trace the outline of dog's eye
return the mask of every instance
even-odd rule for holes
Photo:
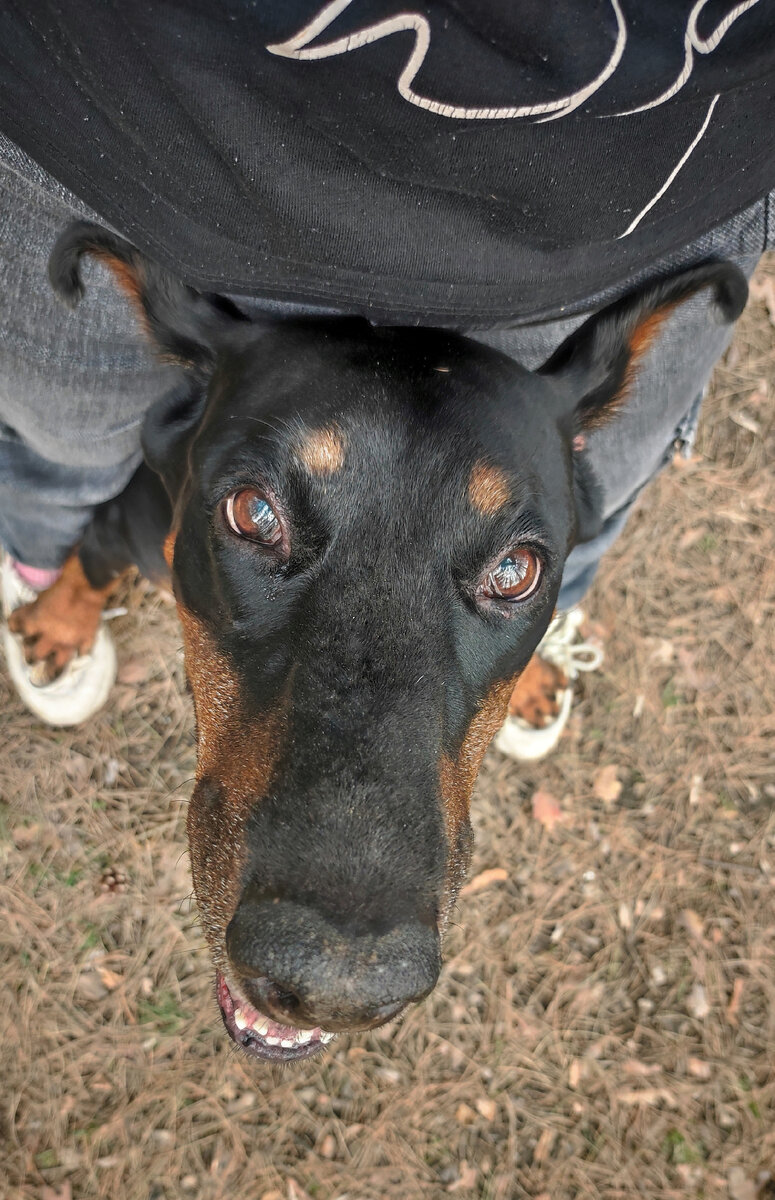
[[[244,488],[228,496],[225,502],[224,509],[226,520],[231,529],[241,537],[269,546],[276,546],[282,540],[282,525],[277,515],[269,502],[261,492],[252,488]]]
[[[533,551],[525,547],[517,547],[510,551],[485,578],[480,592],[487,598],[511,601],[523,601],[535,592],[540,581],[542,570],[540,559]]]

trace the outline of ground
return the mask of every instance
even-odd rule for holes
[[[191,897],[184,820],[194,761],[190,701],[184,693],[179,635],[172,609],[141,584],[128,593],[129,614],[114,623],[122,666],[119,684],[106,711],[81,731],[48,731],[23,711],[0,673],[0,912],[0,1196],[21,1200],[173,1200],[439,1200],[448,1194],[485,1200],[698,1197],[748,1200],[774,1194],[775,1152],[775,620],[775,403],[775,264],[770,260],[713,386],[694,460],[669,468],[647,494],[587,601],[591,632],[606,645],[603,672],[585,677],[569,732],[552,760],[524,770],[490,751],[476,791],[474,885],[459,903],[440,985],[396,1027],[338,1041],[325,1059],[296,1069],[272,1070],[241,1060],[220,1028],[210,967]]]

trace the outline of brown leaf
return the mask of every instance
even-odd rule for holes
[[[540,1165],[547,1161],[550,1155],[555,1140],[556,1132],[553,1128],[545,1128],[542,1132],[540,1136],[533,1152],[533,1158],[534,1162]]]
[[[330,1160],[334,1158],[336,1154],[337,1145],[335,1137],[331,1134],[329,1134],[324,1137],[320,1147],[320,1153],[323,1158]]]
[[[740,1003],[744,989],[744,978],[738,977],[734,980],[732,996],[726,1010],[726,1019],[732,1026],[737,1026],[738,1022],[738,1014]]]
[[[622,793],[622,784],[618,777],[618,766],[611,764],[600,768],[596,773],[593,780],[593,792],[596,797],[605,803],[614,803]]]
[[[616,1093],[616,1098],[621,1103],[627,1105],[654,1105],[661,1102],[673,1109],[677,1107],[678,1103],[675,1096],[667,1087],[655,1087],[636,1090],[623,1090]]]
[[[460,1164],[458,1180],[448,1186],[447,1192],[452,1193],[464,1190],[470,1190],[476,1187],[478,1176],[478,1171],[476,1167],[468,1164],[464,1159]]]
[[[469,1125],[475,1123],[476,1119],[476,1113],[468,1104],[461,1103],[458,1107],[455,1114],[457,1122],[462,1125]]]
[[[694,909],[684,909],[681,914],[681,920],[690,936],[699,942],[704,943],[704,921]]]
[[[672,466],[680,470],[686,470],[694,466],[698,463],[702,461],[702,456],[698,454],[693,453],[687,456],[683,449],[678,452],[673,454],[672,461]]]
[[[660,1064],[647,1064],[639,1060],[629,1059],[622,1064],[622,1068],[626,1074],[638,1077],[644,1077],[659,1073],[661,1069]]]
[[[696,543],[702,537],[704,532],[703,528],[699,526],[695,526],[685,531],[680,538],[678,542],[679,549],[686,550]]]
[[[490,1123],[495,1120],[497,1113],[497,1105],[494,1100],[487,1098],[481,1098],[476,1101],[476,1108],[479,1114]]]
[[[470,895],[485,889],[496,883],[505,882],[508,878],[508,872],[503,868],[490,868],[478,874],[469,881],[460,891],[460,896]]]
[[[112,991],[122,983],[122,977],[113,971],[106,967],[98,966],[97,971],[101,982],[108,991]]]
[[[547,830],[551,831],[557,823],[562,822],[565,818],[562,808],[554,796],[547,791],[539,790],[532,795],[532,811],[534,819],[538,820]]]

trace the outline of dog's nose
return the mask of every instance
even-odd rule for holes
[[[397,1014],[409,1002],[422,999],[436,984],[441,964],[439,937],[435,925],[408,918],[388,929],[351,931],[329,920],[310,907],[287,900],[268,898],[253,900],[244,896],[226,931],[228,957],[256,1009],[280,1023],[310,1027],[319,1026],[331,1031],[374,1026]]]

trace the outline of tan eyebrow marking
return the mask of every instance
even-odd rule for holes
[[[299,459],[312,474],[321,475],[329,475],[341,469],[344,463],[346,443],[343,435],[334,425],[320,429],[313,430],[304,435],[296,451]]]
[[[469,478],[468,489],[469,501],[476,510],[485,516],[491,516],[498,512],[507,502],[511,495],[506,472],[480,458],[474,465]]]

